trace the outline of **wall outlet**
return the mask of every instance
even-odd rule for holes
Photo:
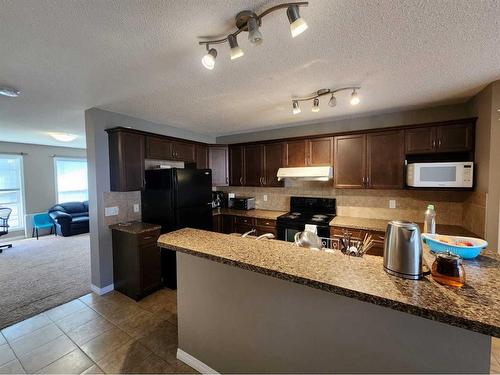
[[[390,200],[389,201],[389,208],[391,209],[395,209],[396,207],[396,200],[392,199]]]
[[[115,206],[113,207],[105,207],[105,216],[114,216],[118,215],[119,211],[119,207]]]
[[[228,193],[228,199],[235,198],[235,193]]]
[[[266,202],[268,201],[268,196],[269,195],[265,194],[263,196],[263,201]]]
[[[134,203],[133,208],[134,213],[138,213],[140,211],[140,207],[139,204],[135,204]]]

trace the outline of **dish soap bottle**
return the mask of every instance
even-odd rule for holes
[[[424,226],[424,233],[433,234],[437,233],[436,232],[436,213],[434,207],[434,205],[428,205],[427,209],[425,213]]]

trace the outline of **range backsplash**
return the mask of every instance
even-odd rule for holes
[[[485,205],[486,199],[485,194],[474,192],[400,190],[342,189],[335,189],[331,186],[331,182],[309,182],[288,180],[284,188],[246,187],[218,187],[217,190],[228,192],[233,192],[238,196],[256,196],[256,208],[263,209],[289,211],[290,196],[332,197],[337,199],[337,215],[344,216],[384,219],[392,220],[396,219],[423,222],[425,210],[428,204],[434,204],[437,215],[437,223],[463,226],[479,236],[484,236]],[[396,209],[389,209],[389,199],[396,199]],[[264,195],[267,195],[267,201],[264,201]]]

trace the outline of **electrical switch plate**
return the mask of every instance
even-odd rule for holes
[[[268,201],[268,197],[267,194],[265,194],[263,195],[263,199],[266,203]]]
[[[138,213],[140,209],[139,204],[134,204],[133,207],[133,211],[136,213]]]
[[[394,209],[396,208],[396,200],[392,199],[390,200],[389,201],[389,208]]]
[[[229,199],[234,198],[235,198],[235,193],[228,193],[228,197]]]
[[[114,216],[118,215],[119,211],[119,208],[116,206],[112,206],[114,207],[105,207],[105,216]]]

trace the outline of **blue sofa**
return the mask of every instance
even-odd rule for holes
[[[70,236],[89,232],[89,222],[88,201],[83,202],[70,202],[58,204],[49,209],[48,214],[53,220],[55,224],[57,234],[63,236]]]

